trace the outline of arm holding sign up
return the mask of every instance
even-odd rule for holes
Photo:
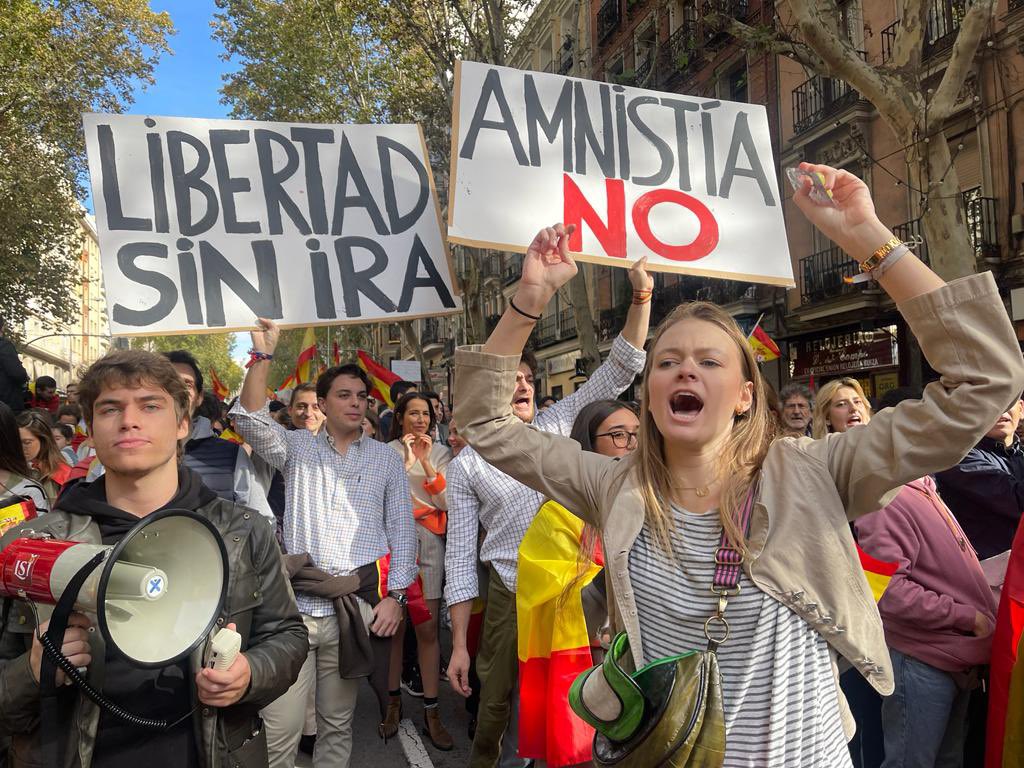
[[[283,471],[287,456],[287,434],[284,428],[272,419],[267,408],[267,384],[271,359],[281,331],[273,321],[261,318],[257,320],[262,330],[251,332],[252,346],[252,355],[238,401],[231,412],[239,433],[252,447],[255,453],[276,469]]]

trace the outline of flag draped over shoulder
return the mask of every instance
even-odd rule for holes
[[[393,383],[400,380],[399,376],[378,363],[363,350],[357,350],[358,366],[366,373],[371,385],[371,390],[368,394],[378,400],[386,403],[389,408],[393,408],[394,404],[390,397],[390,388]]]
[[[867,553],[857,544],[857,551],[863,571],[870,587],[876,603],[880,600],[891,579],[898,567],[898,563],[878,560]]]
[[[999,768],[1024,765],[1024,524],[1020,524],[1016,534],[1002,588],[991,650],[989,697],[985,758],[985,768]]]
[[[753,330],[747,340],[759,363],[774,360],[780,357],[781,353],[777,345],[760,326],[759,322]]]
[[[559,504],[549,500],[541,508],[520,545],[516,599],[517,603],[520,700],[519,753],[521,757],[544,759],[551,768],[590,761],[594,730],[572,711],[568,702],[568,691],[575,677],[593,665],[581,594],[601,568],[597,563],[590,562],[583,577],[563,598],[563,593],[577,575],[583,523]]]

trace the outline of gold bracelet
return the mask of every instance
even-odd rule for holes
[[[904,244],[899,238],[893,237],[881,246],[869,257],[860,263],[860,270],[865,273],[870,273],[878,267],[892,251]]]

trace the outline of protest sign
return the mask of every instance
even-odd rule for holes
[[[559,220],[577,225],[569,246],[582,260],[622,266],[647,255],[650,269],[791,286],[794,282],[772,152],[766,110],[760,105],[712,100],[470,62],[459,62],[456,69],[456,100],[453,113],[448,241],[524,252],[538,228]]]
[[[320,125],[120,115],[89,114],[83,115],[111,331],[117,336],[251,329],[257,316],[273,318],[286,327],[404,319],[459,311],[460,303],[441,228],[440,213],[421,129],[415,125]]]

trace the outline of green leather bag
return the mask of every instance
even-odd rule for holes
[[[691,651],[675,656],[659,659],[631,674],[622,669],[619,660],[629,655],[629,643],[626,633],[619,633],[614,639],[602,665],[594,667],[577,677],[569,691],[569,701],[575,713],[597,730],[593,745],[594,766],[615,766],[619,768],[718,768],[723,764],[726,744],[720,673],[714,651]],[[587,702],[610,702],[609,689],[620,702],[619,716],[612,720],[603,719],[590,709]]]
[[[739,592],[743,558],[724,533],[715,554],[715,571],[711,591],[719,597],[716,611],[703,623],[708,649],[658,659],[631,674],[622,668],[620,661],[631,656],[627,633],[616,634],[603,663],[579,675],[570,687],[569,702],[576,714],[595,729],[592,763],[600,768],[719,768],[724,764],[726,741],[721,677],[716,654],[717,647],[729,639],[730,627],[724,616],[729,598]],[[737,518],[739,528],[747,534],[758,487],[756,479],[751,484]]]

